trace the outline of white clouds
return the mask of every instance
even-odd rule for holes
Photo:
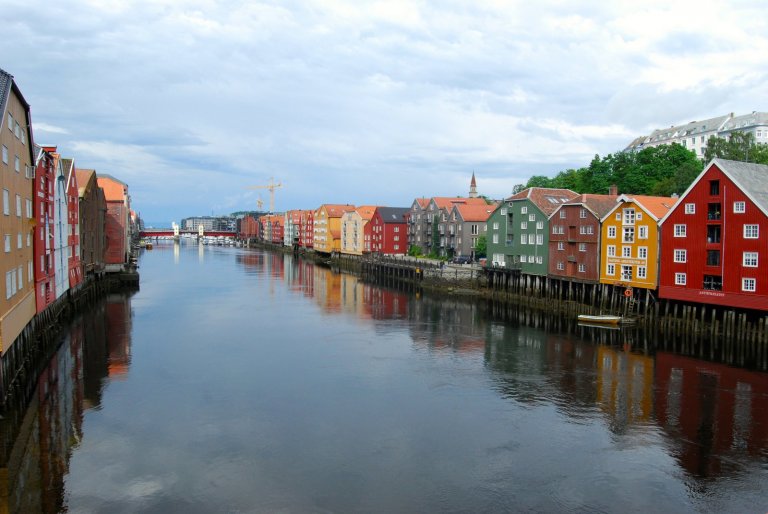
[[[570,2],[363,2],[316,0],[309,2],[216,2],[212,0],[84,2],[69,0],[53,10],[37,5],[10,7],[6,15],[9,38],[19,42],[18,52],[5,56],[0,66],[15,75],[32,107],[36,134],[40,133],[83,166],[120,176],[131,186],[134,201],[148,219],[169,219],[209,212],[216,205],[251,208],[253,200],[240,194],[242,186],[274,175],[290,184],[280,191],[278,208],[317,207],[330,193],[338,201],[408,205],[416,194],[456,194],[440,174],[472,174],[503,196],[528,176],[587,164],[595,153],[605,154],[621,148],[633,137],[658,126],[734,111],[765,110],[768,33],[759,7],[705,2],[577,4]],[[365,191],[382,174],[402,181],[374,191]]]

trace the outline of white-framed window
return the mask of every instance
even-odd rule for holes
[[[536,234],[536,244],[539,245],[543,245],[543,234]]]
[[[641,219],[642,221],[643,217],[642,212],[636,212],[636,220],[640,221]]]
[[[640,279],[646,279],[647,277],[647,268],[644,266],[638,266],[637,269],[637,278]]]
[[[558,262],[556,266],[557,270],[564,270],[564,263],[562,262]]]
[[[399,250],[399,245],[396,244],[393,246],[394,250]]]
[[[631,281],[633,278],[633,274],[632,272],[633,270],[631,265],[622,265],[621,268],[621,279],[627,281]]]
[[[22,206],[21,197],[18,193],[15,197],[16,201],[16,216],[21,218],[22,214]]]
[[[675,249],[674,252],[674,262],[677,263],[683,263],[687,262],[687,250],[685,249]]]
[[[560,209],[559,216],[561,219],[565,219],[566,217],[566,211],[564,209]]]
[[[8,190],[7,189],[3,189],[3,214],[6,215],[10,215],[10,205],[9,207],[10,199],[10,194]]]
[[[543,256],[536,256],[536,263],[539,264],[543,264]]]
[[[499,222],[493,222],[493,230],[498,230],[499,228]]]
[[[521,234],[520,239],[520,244],[522,245],[526,245],[527,243],[527,239],[526,234]]]
[[[686,203],[685,206],[685,214],[695,214],[695,203]]]
[[[742,278],[742,291],[749,292],[755,292],[756,290],[756,279],[754,278]]]
[[[2,146],[2,161],[4,164],[8,164],[8,150],[7,146],[3,145]]]
[[[17,236],[17,249],[22,249],[23,247],[23,237],[22,233],[18,233]]]
[[[543,228],[543,221],[537,221],[536,224],[536,229],[542,230]]]
[[[623,209],[623,224],[628,224],[630,225],[635,223],[635,209],[631,208],[625,208],[627,209]]]
[[[640,259],[647,259],[648,257],[648,247],[638,247],[637,252],[637,258]]]
[[[10,299],[13,295],[14,293],[12,285],[12,279],[15,275],[15,271],[8,271],[10,272],[6,272],[6,287],[5,285],[6,293],[6,299]]]
[[[586,265],[582,263],[578,264],[578,272],[583,273],[587,272],[586,271]]]
[[[528,234],[528,243],[529,245],[533,245],[536,244],[536,235],[534,234]]]
[[[586,226],[582,226],[584,225],[580,226],[580,234],[582,235],[586,234]]]
[[[759,225],[755,224],[745,224],[743,234],[745,239],[757,239],[759,236]]]
[[[33,261],[28,261],[27,270],[27,281],[31,283],[34,279]]]
[[[686,285],[686,273],[675,273],[675,285]]]
[[[583,219],[587,218],[587,210],[583,208],[581,209],[580,210],[580,218]]]
[[[521,255],[520,258],[520,262],[522,263],[526,263],[527,261],[527,256],[525,255]]]
[[[607,230],[607,237],[613,239],[617,238],[616,237],[616,227],[614,226],[609,226]]]
[[[593,235],[594,233],[594,226],[592,225],[587,225],[586,235]]]
[[[607,264],[606,271],[606,275],[610,276],[614,276],[615,274],[615,264]]]
[[[733,205],[733,212],[736,213],[745,213],[746,207],[745,202],[743,201],[735,201]]]
[[[527,206],[522,206],[521,209],[521,214],[527,214]]]
[[[20,172],[20,159],[18,155],[15,156],[14,164],[14,168],[17,173]]]
[[[618,212],[616,212],[615,219],[617,221],[621,221],[622,217],[622,215],[620,211]]]
[[[636,227],[638,228],[638,238],[641,239],[648,239],[648,227],[645,225],[644,225]]]
[[[26,209],[26,217],[31,219],[33,214],[32,209],[33,207],[32,200],[28,199],[25,199]]]
[[[7,114],[7,125],[8,129],[12,131],[14,126],[14,119],[11,113],[9,111]]]
[[[501,208],[500,211],[500,213],[502,216],[506,216],[507,214],[507,209],[505,208]]]
[[[626,243],[630,243],[634,242],[635,228],[631,226],[626,226],[624,227],[623,228],[623,239],[622,241]]]
[[[616,246],[614,245],[608,245],[607,248],[607,256],[610,257],[615,257],[616,255]]]
[[[533,214],[529,214],[528,220],[532,222],[534,222],[536,221],[536,217],[535,213],[531,213]]]
[[[743,267],[758,267],[758,252],[743,252]]]
[[[632,247],[630,246],[622,246],[622,257],[626,258],[630,258],[631,257],[631,253]]]
[[[674,237],[686,237],[686,228],[687,228],[686,224],[675,224],[674,227]]]
[[[30,232],[27,233],[26,242],[26,246],[29,247],[31,246],[32,242],[32,237]]]
[[[4,237],[4,249],[5,253],[9,253],[11,250],[11,235],[9,234],[5,234]]]
[[[564,242],[560,241],[562,242],[558,242],[557,247],[557,249],[561,251],[564,250]]]
[[[18,289],[19,290],[23,289],[23,266],[19,266],[17,269],[17,273]]]
[[[579,248],[579,252],[586,252],[587,250],[586,243],[579,243],[578,250]]]
[[[495,233],[494,233],[492,237],[492,240],[493,244],[498,244],[499,242],[499,234]]]
[[[522,221],[520,225],[521,230],[527,230],[527,223],[526,221]]]

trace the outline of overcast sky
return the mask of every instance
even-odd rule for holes
[[[150,223],[163,224],[186,217],[255,209],[259,194],[267,207],[270,193],[246,188],[267,184],[272,176],[284,186],[275,193],[276,210],[318,207],[322,202],[408,206],[416,196],[466,195],[473,170],[481,193],[499,199],[534,174],[553,175],[564,168],[586,166],[592,157],[622,150],[633,138],[660,127],[726,114],[768,110],[768,18],[763,2],[654,1],[632,2],[523,1],[385,1],[308,0],[279,2],[182,0],[0,0],[0,67],[12,74],[32,108],[34,137],[37,143],[54,144],[78,166],[114,175],[129,184],[134,208]]]

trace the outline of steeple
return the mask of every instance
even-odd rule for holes
[[[473,171],[470,186],[469,194],[469,198],[476,198],[479,196],[477,192],[476,181],[474,172]]]

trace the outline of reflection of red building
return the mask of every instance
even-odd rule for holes
[[[686,443],[676,454],[682,466],[690,472],[700,476],[710,476],[722,474],[724,466],[738,454],[763,455],[768,445],[768,375],[672,354],[661,352],[656,354],[656,416],[659,424]]]
[[[131,311],[130,304],[121,296],[112,301],[107,300],[106,309],[106,330],[108,349],[108,374],[111,379],[117,379],[126,378],[130,364],[131,352],[130,346],[131,340]]]

